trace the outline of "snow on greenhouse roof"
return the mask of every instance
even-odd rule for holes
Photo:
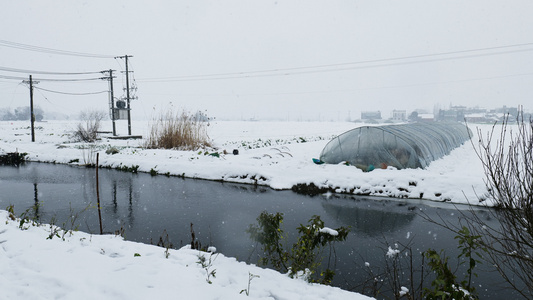
[[[367,171],[371,171],[375,168],[386,168],[390,166],[400,169],[409,168],[425,168],[432,161],[447,155],[452,150],[470,139],[471,132],[464,124],[458,123],[412,123],[399,125],[377,126],[373,127],[367,126],[356,128],[346,132],[334,138],[325,146],[320,156],[320,160],[326,163],[335,164],[345,162]]]

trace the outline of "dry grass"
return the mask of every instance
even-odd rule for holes
[[[194,150],[211,146],[207,132],[207,127],[209,124],[204,114],[191,114],[184,111],[175,112],[171,109],[165,112],[161,112],[159,117],[155,119],[150,130],[150,135],[146,143],[146,148],[162,148],[167,149]]]

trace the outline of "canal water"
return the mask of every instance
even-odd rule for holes
[[[429,248],[444,249],[453,263],[458,254],[457,244],[453,233],[427,221],[426,217],[456,222],[460,214],[458,209],[446,204],[413,200],[330,195],[310,197],[287,191],[277,191],[264,187],[151,175],[143,173],[138,174],[106,169],[99,169],[99,190],[104,232],[113,233],[122,229],[127,240],[156,244],[162,236],[178,248],[191,242],[191,222],[196,238],[205,246],[211,245],[216,247],[218,252],[251,263],[258,263],[258,249],[245,231],[264,210],[272,213],[281,212],[284,216],[283,229],[293,241],[297,226],[307,223],[312,216],[318,215],[330,229],[350,225],[351,231],[346,241],[336,245],[337,264],[334,285],[359,292],[370,293],[377,274],[385,272],[388,248],[409,244],[417,261],[421,252]],[[29,208],[28,215],[48,224],[52,220],[57,225],[69,228],[76,226],[80,231],[99,234],[98,213],[96,207],[96,192],[95,169],[40,163],[28,163],[19,167],[0,166],[0,210],[12,204],[18,216]],[[487,271],[488,267],[482,265],[474,282],[481,299],[516,298],[512,292],[505,289],[497,274]],[[480,209],[475,212],[490,222],[490,213]],[[380,288],[386,295],[389,288],[385,285]],[[377,286],[385,276],[378,277]],[[73,215],[78,216],[72,226]]]

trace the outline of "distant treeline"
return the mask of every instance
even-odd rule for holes
[[[16,109],[12,110],[4,108],[5,109],[0,109],[0,120],[6,121],[25,120],[30,120],[30,114],[31,116],[30,108],[29,106],[25,106],[23,107],[17,107]],[[35,122],[36,121],[42,121],[43,117],[44,117],[44,113],[42,109],[38,107],[34,107]]]

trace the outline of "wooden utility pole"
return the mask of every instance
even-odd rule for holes
[[[115,111],[114,95],[113,82],[113,71],[115,71],[111,69],[107,71],[103,71],[103,72],[107,72],[109,73],[109,77],[101,78],[109,80],[110,91],[109,98],[110,96],[109,104],[110,102],[111,116],[112,122],[113,136],[116,136]]]
[[[128,58],[132,57],[134,56],[128,55],[123,55],[125,56],[120,56],[116,58],[121,58],[125,59],[126,85],[126,95],[127,105],[128,125],[128,135],[131,135],[131,115],[130,100],[131,100],[130,96],[129,77],[129,73]]]
[[[131,117],[130,98],[129,78],[128,63],[128,55],[125,55],[125,59],[126,79],[126,95],[127,103],[128,123],[128,135],[132,136],[131,135]]]
[[[35,120],[33,104],[33,84],[32,75],[29,75],[30,94],[30,112],[31,126],[31,130],[32,142],[35,142],[35,135],[34,124]]]
[[[30,94],[30,116],[31,128],[31,132],[32,142],[35,142],[35,132],[34,127],[35,117],[33,105],[33,86],[34,82],[32,78],[32,75],[29,75],[29,79],[28,81],[24,80],[23,83],[25,83],[29,84]],[[34,83],[36,84],[39,82],[38,81]]]
[[[110,97],[112,108],[113,108],[112,113],[112,120],[113,136],[116,136],[115,114],[114,94],[113,85],[113,71],[111,68],[109,71],[110,78],[109,76],[110,88]]]

